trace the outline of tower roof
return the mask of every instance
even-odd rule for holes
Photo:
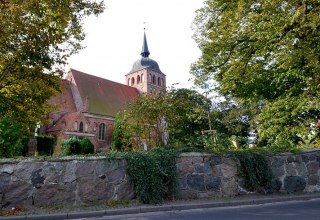
[[[142,52],[140,53],[142,57],[136,61],[135,61],[131,70],[128,74],[135,72],[136,72],[143,69],[148,68],[156,72],[161,73],[163,74],[159,67],[158,63],[154,60],[149,58],[150,53],[148,47],[146,36],[146,33],[144,32],[142,48]]]
[[[147,41],[145,31],[144,34],[142,49],[141,56],[143,57],[147,57],[151,54],[150,53],[148,49]]]

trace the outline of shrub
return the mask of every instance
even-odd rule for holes
[[[70,155],[83,154],[87,154],[94,153],[94,146],[90,140],[88,138],[80,139],[76,137],[71,137],[73,138],[66,139],[62,141],[61,146],[63,154],[64,155]]]
[[[37,136],[37,151],[39,155],[45,155],[49,156],[53,154],[55,141],[55,138],[51,136]]]
[[[81,154],[90,154],[94,153],[94,146],[91,141],[87,138],[85,138],[81,140],[80,143],[80,150]]]
[[[74,137],[71,138],[63,140],[61,144],[61,148],[63,153],[63,155],[73,155],[80,154],[80,140],[78,138]]]

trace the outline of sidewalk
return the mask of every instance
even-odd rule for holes
[[[248,195],[229,198],[223,198],[192,200],[181,200],[166,202],[160,205],[156,205],[132,204],[127,207],[123,207],[113,208],[96,206],[92,207],[78,208],[74,210],[70,210],[66,211],[62,210],[48,211],[46,212],[43,210],[37,213],[37,210],[31,213],[27,213],[16,216],[4,217],[0,215],[0,219],[22,220],[23,219],[27,220],[50,219],[54,220],[57,219],[71,219],[82,218],[97,217],[140,213],[164,211],[172,211],[196,209],[206,208],[223,207],[234,206],[253,205],[289,201],[308,200],[318,198],[320,198],[320,193],[313,193],[311,194],[299,194],[283,195],[279,194],[271,195]]]

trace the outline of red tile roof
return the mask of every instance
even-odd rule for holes
[[[115,117],[118,112],[124,109],[125,105],[130,101],[139,96],[139,91],[135,88],[122,84],[105,79],[95,76],[84,73],[73,69],[70,70],[81,97],[83,104],[88,98],[88,112],[95,114],[97,114]]]
[[[51,105],[55,107],[54,111],[57,112],[74,112],[76,111],[76,107],[73,101],[73,97],[70,86],[70,82],[67,80],[62,80],[61,83],[61,93],[57,95],[50,98],[49,103]]]

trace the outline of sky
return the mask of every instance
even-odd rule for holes
[[[189,80],[192,76],[190,73],[190,65],[200,57],[200,51],[192,38],[193,32],[191,28],[193,20],[195,16],[195,10],[201,8],[204,0],[104,0],[106,8],[103,14],[97,17],[91,16],[84,21],[84,30],[87,36],[81,44],[86,47],[77,54],[71,56],[66,67],[66,71],[72,68],[86,73],[104,78],[121,83],[125,83],[125,76],[131,69],[134,62],[139,59],[142,47],[144,28],[145,30],[150,54],[149,58],[155,60],[159,65],[161,71],[166,74],[167,84],[169,87],[174,84],[176,88],[191,88],[192,84]]]

